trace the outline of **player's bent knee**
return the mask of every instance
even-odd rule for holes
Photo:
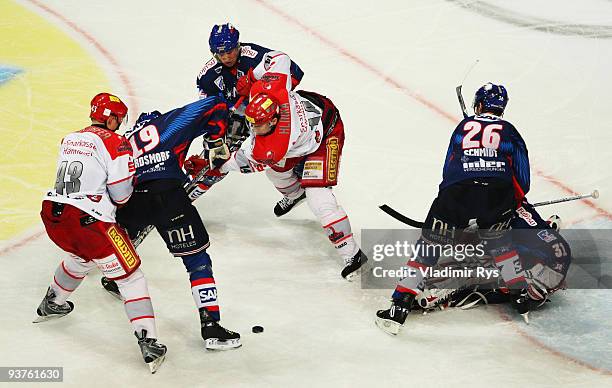
[[[321,187],[307,187],[305,189],[307,202],[312,212],[316,215],[324,218],[328,215],[332,215],[338,211],[339,206],[331,188]]]
[[[111,255],[101,259],[94,260],[97,266],[104,275],[109,279],[117,281],[128,277],[140,268],[140,258],[135,253],[132,255],[128,254],[120,255]]]

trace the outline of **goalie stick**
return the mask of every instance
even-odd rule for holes
[[[386,204],[379,206],[380,209],[392,217],[403,223],[416,228],[424,228],[424,222],[418,221],[410,218],[400,213]],[[595,190],[588,194],[583,194],[567,197],[552,200],[548,201],[538,202],[531,205],[536,207],[549,205],[559,203],[589,198],[598,199],[599,197],[599,190]]]

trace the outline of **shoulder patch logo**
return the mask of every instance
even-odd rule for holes
[[[217,61],[215,58],[213,58],[207,62],[204,66],[200,72],[198,77],[202,77],[207,71],[216,66],[218,62]],[[220,72],[220,69],[218,69],[218,72]]]
[[[252,49],[251,46],[241,46],[241,55],[247,57],[251,58],[255,58],[257,56],[258,52]]]

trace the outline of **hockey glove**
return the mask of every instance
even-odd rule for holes
[[[200,171],[204,169],[209,167],[209,162],[207,159],[201,158],[197,155],[193,155],[184,162],[184,166],[185,172],[193,177],[197,176]]]
[[[206,148],[208,151],[208,157],[211,168],[218,168],[226,162],[230,158],[231,154],[228,147],[223,138],[212,141],[206,140]]]
[[[248,97],[252,86],[257,80],[254,76],[252,69],[249,69],[247,73],[243,76],[237,80],[236,86],[236,90],[239,95]]]

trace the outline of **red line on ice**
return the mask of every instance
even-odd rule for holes
[[[138,112],[139,110],[138,102],[135,96],[134,89],[127,75],[111,53],[89,33],[60,13],[36,0],[28,0],[29,2],[43,11],[57,18],[93,45],[112,66],[115,72],[119,75],[121,82],[124,86],[128,95],[129,104],[134,112]]]
[[[309,34],[315,37],[328,46],[383,80],[387,84],[398,89],[432,111],[454,123],[458,122],[457,118],[418,93],[403,85],[398,81],[383,73],[372,65],[340,46],[312,28],[306,25],[296,18],[279,9],[263,0],[252,0],[284,19],[291,24],[300,28]],[[566,360],[570,360],[589,369],[607,374],[612,374],[610,371],[605,370],[594,367],[586,363],[573,358],[547,346],[516,327],[517,326],[513,325],[516,330],[525,338],[531,342]],[[573,196],[577,192],[560,180],[534,167],[535,173],[545,179],[562,191]],[[612,220],[612,213],[598,206],[591,201],[579,201],[596,211],[600,215]],[[503,318],[507,317],[502,314]]]
[[[408,87],[401,84],[401,83],[390,76],[385,74],[372,65],[328,38],[291,15],[263,0],[252,0],[284,19],[292,25],[296,26],[318,39],[326,45],[381,79],[390,86],[396,88],[437,114],[447,119],[454,124],[459,121],[456,116],[447,112],[435,103]],[[536,174],[542,177],[562,191],[568,194],[573,195],[578,193],[560,180],[538,169],[534,169]],[[593,202],[588,200],[579,203],[581,203],[595,210],[598,214],[612,220],[612,213],[600,207]]]

